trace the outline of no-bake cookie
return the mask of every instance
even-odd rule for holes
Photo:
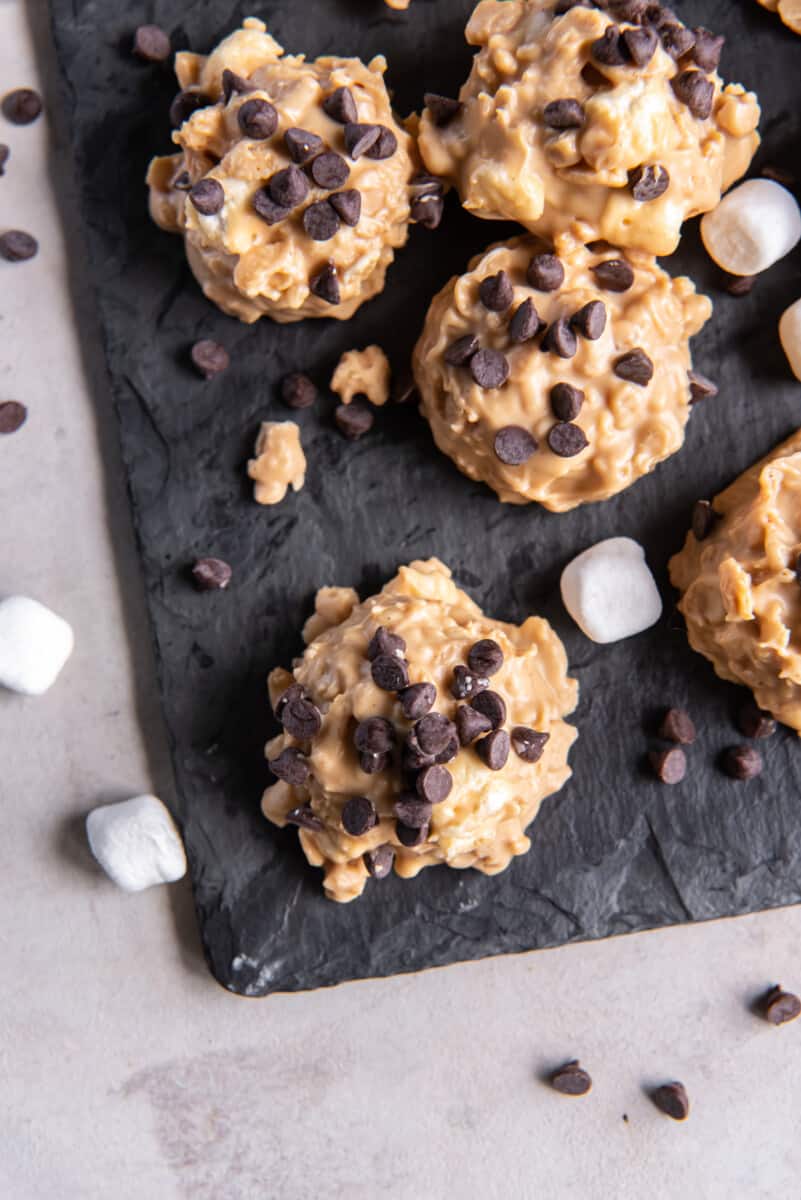
[[[291,672],[279,668],[270,675],[270,696],[284,731],[267,745],[267,756],[278,781],[264,793],[263,812],[273,823],[296,825],[307,861],[324,869],[324,888],[330,899],[345,902],[360,895],[370,875],[380,879],[393,869],[405,879],[436,863],[496,874],[531,846],[525,832],[544,798],[559,789],[570,775],[567,758],[577,731],[562,719],[577,705],[577,683],[568,677],[564,647],[546,621],[532,616],[519,627],[490,619],[453,581],[446,566],[434,559],[402,567],[382,591],[361,604],[352,589],[325,588],[317,595],[316,612],[303,631],[308,647]]]

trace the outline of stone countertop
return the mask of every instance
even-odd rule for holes
[[[68,618],[76,630],[77,649],[52,692],[35,700],[1,693],[0,898],[4,971],[0,1003],[0,1195],[11,1200],[181,1200],[308,1200],[320,1193],[333,1200],[565,1197],[744,1200],[798,1193],[801,1164],[796,1112],[801,1023],[777,1031],[750,1013],[749,1002],[773,981],[801,991],[801,909],[621,938],[307,994],[245,1002],[216,986],[202,962],[187,882],[133,896],[118,892],[94,866],[83,836],[83,816],[95,804],[151,789],[168,798],[172,785],[114,423],[83,258],[43,0],[0,0],[0,91],[27,84],[43,88],[51,115],[28,128],[0,125],[13,155],[0,185],[0,228],[24,227],[40,238],[41,254],[29,264],[0,264],[0,399],[19,399],[31,410],[23,430],[0,441],[0,591],[32,594]],[[652,1108],[647,1087],[674,1077],[685,1081],[693,1105],[690,1120],[678,1126]],[[590,1096],[559,1097],[542,1082],[543,1071],[578,1056],[595,1079]]]

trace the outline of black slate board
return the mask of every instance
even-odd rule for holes
[[[205,51],[253,11],[292,52],[385,54],[399,112],[418,107],[425,89],[454,94],[471,59],[462,37],[470,0],[414,0],[408,14],[393,13],[378,0],[274,0],[254,5],[208,0],[52,0],[55,38],[65,81],[90,252],[138,534],[179,794],[177,813],[186,841],[204,946],[213,975],[227,988],[249,996],[300,989],[789,903],[801,900],[801,751],[786,730],[764,746],[767,763],[763,777],[746,785],[730,783],[715,764],[721,749],[738,738],[731,719],[740,697],[691,652],[673,610],[665,563],[682,542],[693,500],[710,495],[801,422],[801,388],[791,379],[778,342],[777,317],[801,292],[798,252],[772,270],[745,300],[726,297],[691,224],[670,269],[688,272],[717,303],[714,318],[695,343],[696,365],[721,383],[721,396],[695,409],[684,450],[621,497],[562,516],[500,505],[488,490],[465,479],[435,450],[424,421],[409,407],[381,411],[373,434],[352,446],[332,426],[333,399],[299,416],[309,464],[307,487],[274,510],[254,505],[243,471],[260,420],[285,415],[275,385],[289,369],[308,368],[323,386],[342,350],[378,341],[400,367],[408,358],[431,295],[479,249],[514,230],[466,216],[451,196],[439,234],[416,229],[390,272],[388,290],[346,325],[328,321],[245,327],[213,310],[190,277],[179,240],[159,232],[148,220],[143,179],[150,155],[169,149],[167,107],[175,88],[170,71],[141,65],[128,54],[130,32],[151,19],[172,31],[175,46]],[[265,675],[301,650],[300,629],[317,586],[338,582],[371,594],[401,561],[439,555],[488,612],[515,622],[534,610],[547,617],[563,638],[582,689],[573,779],[540,811],[531,852],[496,879],[437,867],[406,883],[392,877],[347,907],[324,901],[318,872],[304,864],[294,832],[275,830],[260,817],[259,798],[268,776],[261,749],[273,729],[266,699]],[[801,165],[801,118],[797,74],[801,42],[752,0],[683,0],[681,16],[727,34],[723,73],[759,91],[765,141],[756,164]],[[594,647],[574,628],[558,601],[559,571],[576,552],[610,534],[642,540],[665,598],[665,618],[649,633],[610,647]],[[643,766],[663,704],[687,705],[700,728],[686,783],[670,790],[656,783]],[[224,377],[204,385],[186,367],[186,348],[201,335],[226,343],[235,364]],[[231,560],[236,575],[228,593],[198,595],[187,580],[186,564],[208,552]]]

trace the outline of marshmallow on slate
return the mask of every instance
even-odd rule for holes
[[[17,692],[30,695],[41,695],[51,687],[73,650],[74,636],[70,625],[47,607],[28,597],[13,595],[0,600],[0,685]]]
[[[779,330],[781,343],[792,370],[797,379],[801,380],[801,298],[786,310],[780,319]]]
[[[631,538],[619,537],[603,540],[574,558],[563,571],[560,584],[563,602],[569,614],[588,638],[597,643],[611,643],[644,631],[658,621],[662,611],[662,602],[653,577],[647,565],[643,548]]]
[[[154,796],[146,794],[95,809],[88,814],[86,828],[90,849],[102,868],[119,887],[128,892],[140,891],[157,884],[171,882],[181,878],[186,873],[186,858],[181,838],[169,812],[162,802]]]
[[[741,276],[755,275],[767,269],[790,252],[801,239],[801,211],[793,195],[778,183],[767,179],[753,179],[735,188],[723,198],[717,208],[706,214],[701,221],[702,240],[710,257],[727,272]]]

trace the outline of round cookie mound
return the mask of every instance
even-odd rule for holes
[[[719,677],[750,687],[758,705],[801,734],[801,583],[799,579],[799,548],[801,544],[801,429],[760,462],[751,467],[709,505],[699,502],[683,549],[669,563],[671,582],[682,593],[679,609],[683,613],[691,646],[710,660]]]
[[[544,798],[558,790],[571,774],[566,759],[577,732],[562,719],[577,703],[577,683],[568,677],[564,647],[546,621],[530,616],[520,627],[492,620],[453,582],[448,567],[435,559],[403,566],[382,591],[361,604],[352,589],[326,588],[317,593],[316,612],[303,631],[308,648],[291,673],[278,669],[270,675],[270,695],[283,732],[267,745],[267,758],[279,781],[264,793],[263,814],[277,825],[296,824],[307,861],[323,868],[327,897],[344,903],[360,895],[370,874],[379,879],[393,869],[405,879],[438,862],[495,875],[531,846],[525,832]]]
[[[207,297],[228,313],[250,324],[264,315],[283,323],[314,316],[349,319],[360,305],[381,291],[395,249],[406,242],[410,212],[409,184],[415,170],[412,138],[395,122],[383,78],[386,62],[381,56],[364,65],[359,59],[323,58],[308,62],[301,56],[286,56],[259,20],[250,18],[207,57],[184,52],[176,55],[176,72],[182,89],[171,108],[178,154],[153,160],[148,173],[151,215],[162,228],[184,235],[189,262]]]
[[[481,0],[466,27],[467,42],[480,48],[458,102],[428,95],[418,143],[428,170],[456,185],[464,205],[478,217],[516,220],[533,232],[550,238],[577,219],[591,225],[595,237],[665,256],[676,249],[683,220],[716,207],[724,191],[744,174],[760,142],[756,132],[760,111],[755,96],[738,85],[724,86],[716,70],[723,41],[704,30],[688,31],[669,8],[642,0],[608,0],[597,8],[588,0]]]
[[[711,304],[686,277],[672,278],[647,254],[594,243],[590,247],[566,234],[558,236],[552,253],[530,236],[495,245],[471,262],[467,274],[453,278],[433,300],[414,357],[414,371],[425,415],[438,445],[468,477],[486,482],[506,503],[538,502],[556,513],[616,495],[681,447],[692,400],[688,338],[699,331],[711,312]]]

